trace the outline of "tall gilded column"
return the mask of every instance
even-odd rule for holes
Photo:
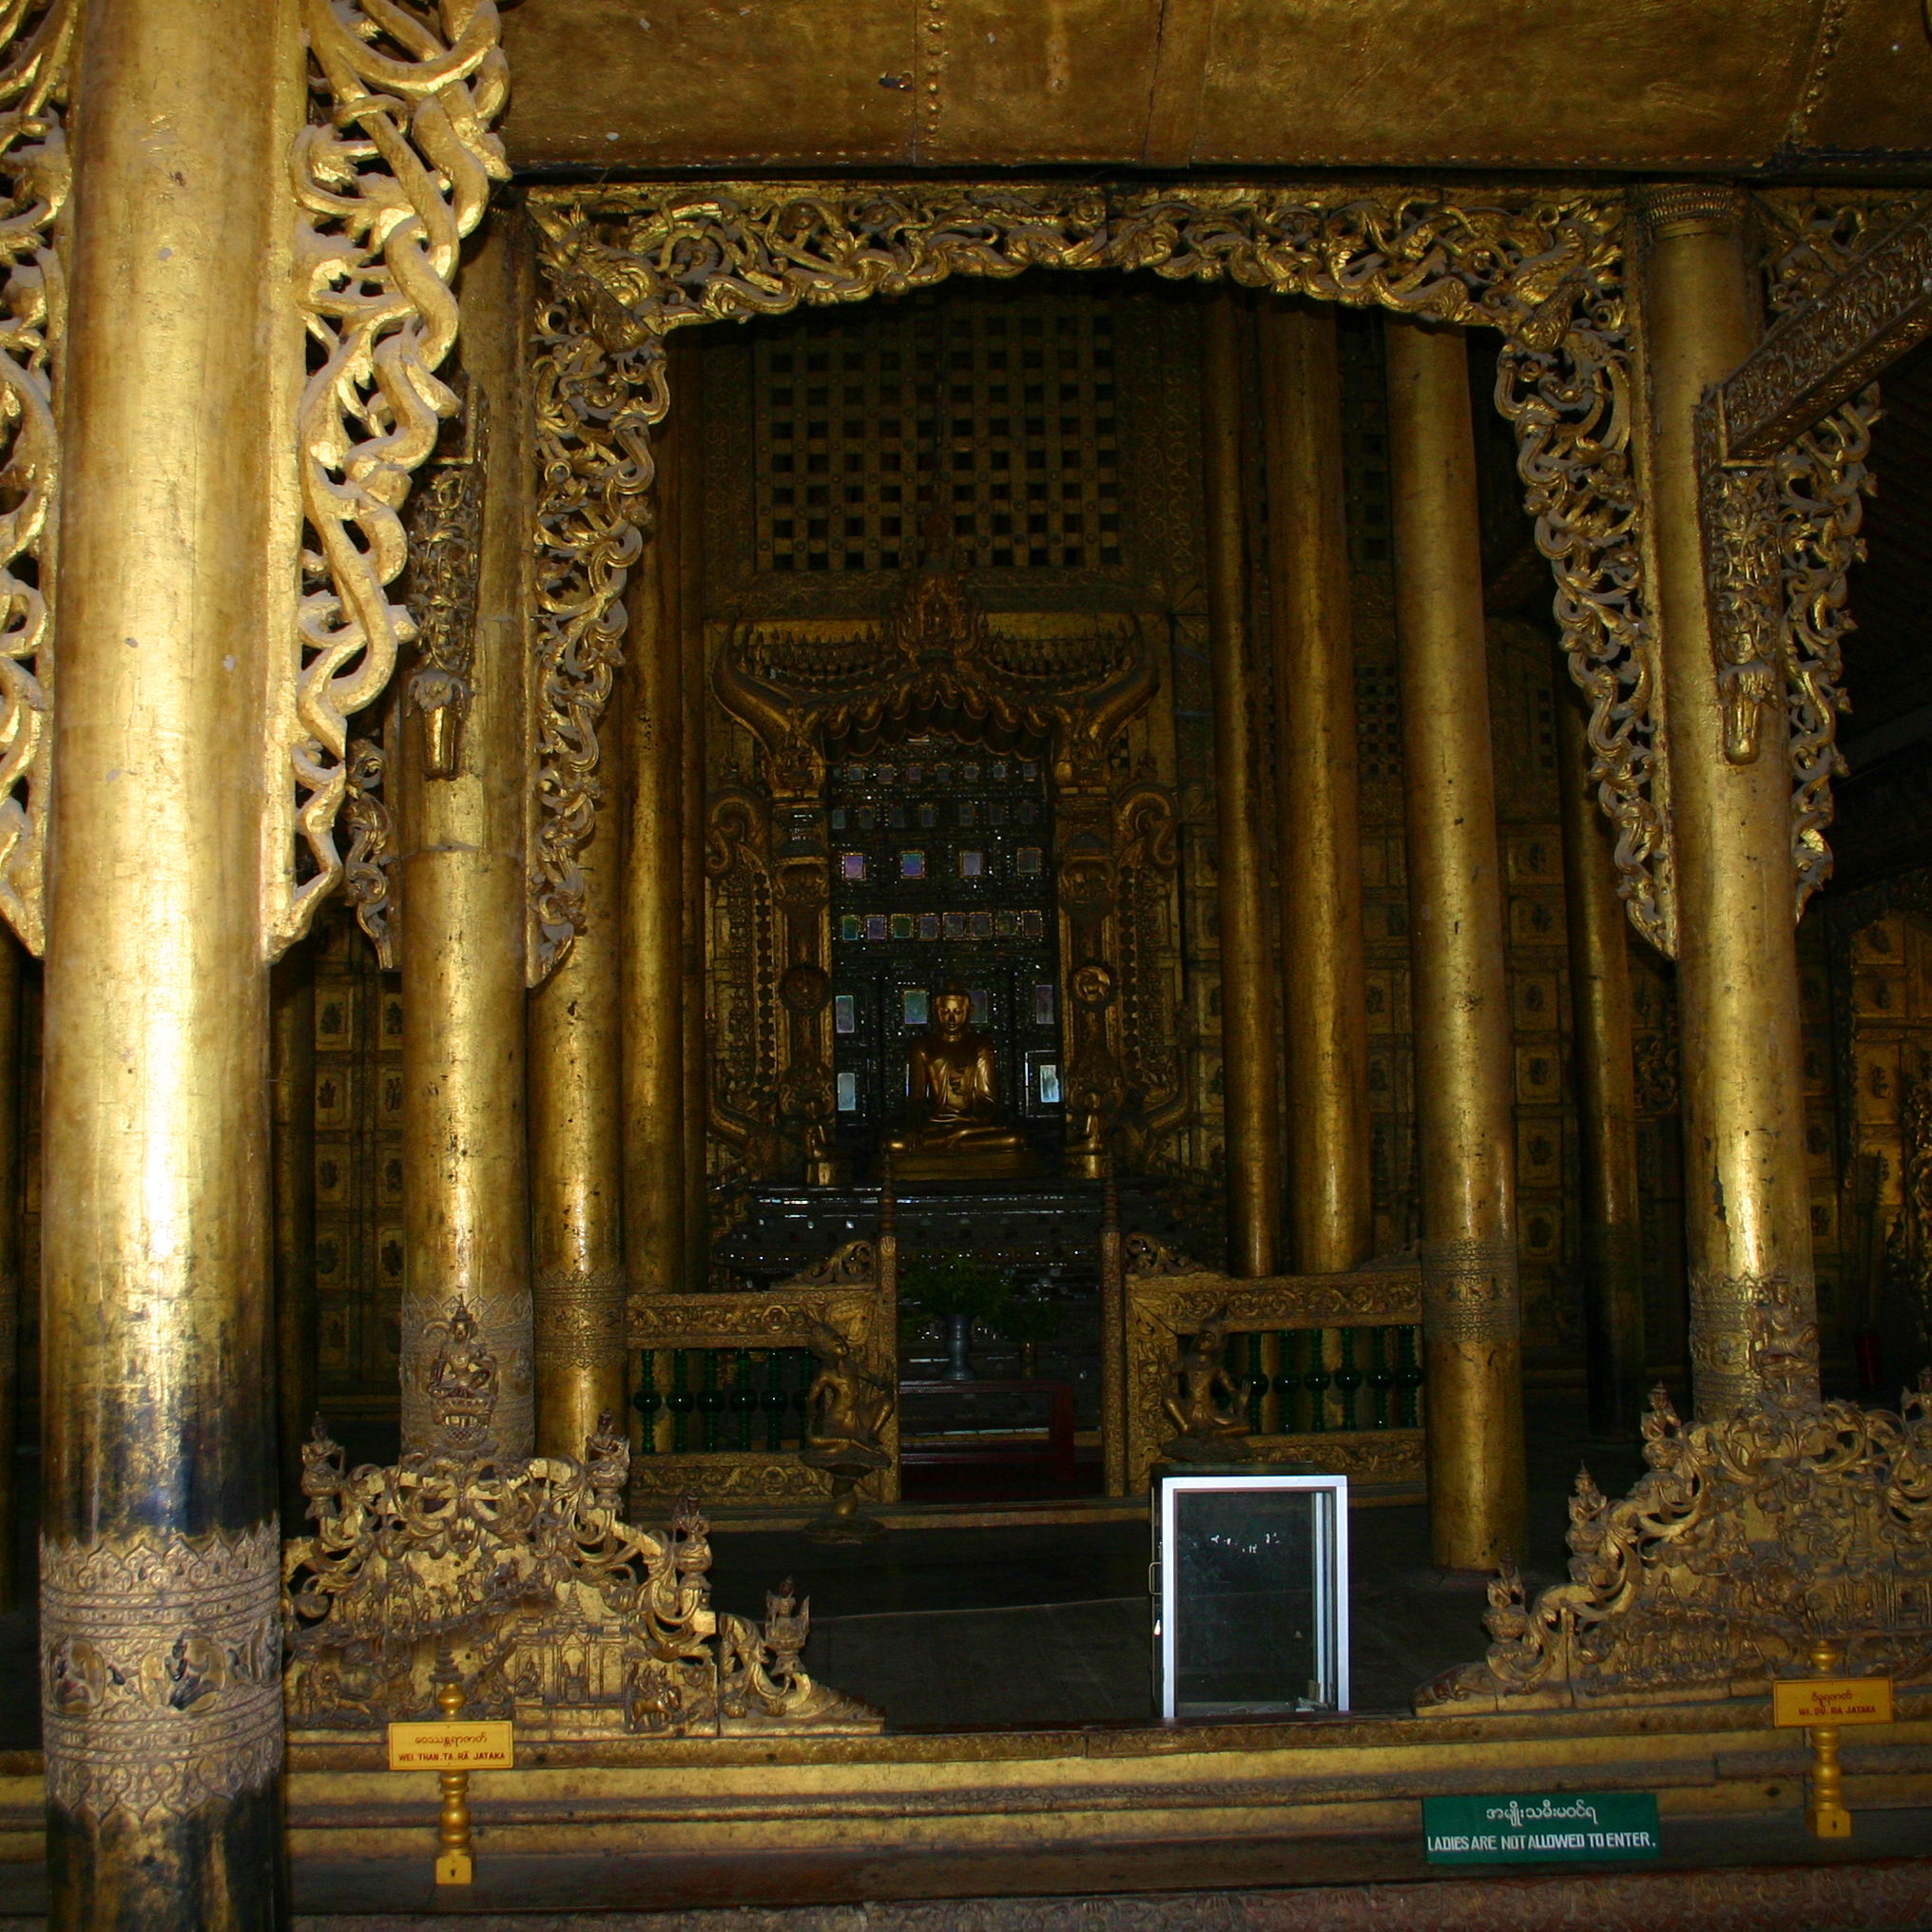
[[[1558,699],[1560,797],[1583,1217],[1584,1304],[1590,1425],[1598,1435],[1633,1430],[1644,1394],[1645,1350],[1633,1027],[1628,948],[1630,925],[1617,892],[1610,829],[1588,775],[1590,759],[1583,708],[1573,690]]]
[[[21,1011],[22,950],[10,932],[0,936],[0,1610],[12,1610],[16,1599],[15,1555],[18,1516],[17,1446],[19,1412],[19,1335],[24,1260],[21,1059]]]
[[[1265,1276],[1276,1271],[1282,1194],[1278,1051],[1267,903],[1270,888],[1266,801],[1261,781],[1255,717],[1268,697],[1253,669],[1246,629],[1246,558],[1242,483],[1242,392],[1239,319],[1231,299],[1222,295],[1206,310],[1203,435],[1208,535],[1208,578],[1214,744],[1223,1065],[1229,1269],[1239,1275]]]
[[[1521,1556],[1525,1503],[1512,1069],[1469,376],[1464,334],[1390,317],[1386,330],[1391,472],[1414,985],[1416,1071],[1425,1235],[1421,1249],[1431,1531],[1435,1563],[1447,1570],[1491,1572],[1503,1556]]]
[[[1309,1273],[1351,1270],[1366,1258],[1372,1243],[1371,1154],[1352,610],[1344,517],[1340,365],[1334,307],[1278,303],[1264,312],[1261,324],[1268,468],[1268,528],[1277,729],[1275,811],[1285,983],[1282,1020],[1289,1110],[1287,1222],[1296,1268]]]
[[[676,492],[682,508],[676,524],[679,560],[678,624],[682,658],[683,1000],[683,1050],[685,1225],[689,1286],[707,1285],[710,1245],[708,1163],[709,1046],[706,1029],[705,827],[707,793],[705,727],[707,696],[704,596],[705,498],[700,342],[685,331],[684,357],[674,376],[674,418],[678,438]]]
[[[316,1227],[315,1141],[316,1059],[315,1039],[316,997],[313,945],[304,941],[279,961],[271,975],[270,1067],[272,1249],[274,1266],[278,1420],[277,1474],[283,1518],[292,1525],[301,1524],[305,1506],[300,1488],[301,1448],[317,1414],[318,1313],[315,1256]]]
[[[631,1286],[647,1293],[688,1285],[685,1242],[684,1041],[683,773],[680,755],[684,682],[673,612],[665,609],[664,573],[676,560],[664,519],[671,510],[665,493],[657,532],[647,540],[638,569],[619,698],[628,715],[629,847],[624,880],[623,1031],[625,1201],[625,1244]]]
[[[499,210],[464,270],[463,366],[484,397],[492,443],[478,560],[473,695],[452,777],[431,777],[421,770],[419,717],[409,719],[411,836],[403,865],[401,937],[405,1273],[400,1365],[403,1447],[421,1448],[435,1421],[424,1382],[454,1301],[465,1300],[498,1364],[499,1387],[493,1432],[507,1457],[533,1451],[532,1323],[526,1106],[524,788],[529,755],[524,707],[527,515],[520,318],[530,312],[525,264]]]
[[[604,1410],[622,1420],[627,1393],[624,1310],[622,1098],[620,1018],[622,937],[622,731],[602,734],[601,775],[604,792],[591,836],[580,852],[587,921],[563,961],[531,997],[530,1012],[531,1172],[538,1453],[580,1457]]]
[[[278,1532],[274,1485],[266,973],[261,932],[262,705],[277,586],[266,582],[277,509],[294,484],[282,377],[300,370],[288,291],[295,219],[286,159],[302,106],[301,48],[292,10],[279,0],[116,0],[87,8],[82,31],[58,592],[61,625],[46,987],[43,1237],[44,1481],[41,1621],[51,1924],[65,1932],[252,1932],[284,1923]]]
[[[1753,1385],[1748,1344],[1753,1304],[1773,1282],[1787,1283],[1808,1311],[1815,1295],[1803,1139],[1803,1082],[1789,831],[1791,784],[1781,703],[1764,706],[1763,742],[1753,763],[1727,761],[1705,597],[1691,418],[1704,388],[1727,376],[1754,345],[1754,323],[1744,237],[1745,197],[1723,183],[1639,189],[1650,410],[1648,475],[1654,531],[1655,597],[1670,734],[1693,1394],[1699,1415],[1716,1416],[1745,1399]]]

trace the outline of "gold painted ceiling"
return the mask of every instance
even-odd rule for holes
[[[1726,170],[1882,167],[1932,162],[1932,48],[1920,0],[525,0],[504,17],[515,90],[505,132],[520,169],[1076,164],[1228,167],[1387,165]]]

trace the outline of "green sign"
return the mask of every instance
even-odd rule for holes
[[[1422,1801],[1426,1856],[1430,1864],[1476,1864],[1580,1862],[1656,1857],[1660,1851],[1657,1800],[1652,1793],[1612,1792],[1524,1795],[1428,1797]]]

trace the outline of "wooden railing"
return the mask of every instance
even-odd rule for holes
[[[633,1294],[628,1305],[635,1407],[641,1423],[631,1465],[630,1497],[634,1509],[661,1508],[690,1493],[712,1504],[792,1507],[821,1504],[831,1493],[830,1478],[800,1460],[807,1423],[806,1401],[829,1330],[843,1336],[859,1364],[890,1387],[898,1379],[898,1246],[890,1188],[881,1196],[878,1238],[846,1243],[823,1263],[770,1288],[745,1291]],[[893,1465],[859,1484],[860,1497],[884,1502],[898,1498],[898,1425],[896,1411],[880,1436]]]
[[[1176,1384],[1180,1356],[1193,1336],[1218,1319],[1227,1331],[1227,1367],[1247,1388],[1250,1454],[1262,1466],[1290,1462],[1348,1476],[1362,1496],[1387,1500],[1419,1499],[1424,1495],[1420,1277],[1415,1260],[1405,1256],[1346,1274],[1239,1278],[1206,1268],[1147,1237],[1119,1235],[1111,1216],[1102,1243],[1103,1432],[1108,1494],[1126,1497],[1148,1489],[1151,1466],[1176,1430],[1162,1404]]]

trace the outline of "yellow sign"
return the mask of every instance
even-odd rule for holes
[[[1777,1727],[1809,1727],[1884,1723],[1893,1722],[1892,1683],[1885,1678],[1817,1678],[1782,1680],[1773,1683],[1774,1722]]]
[[[513,1768],[512,1724],[506,1720],[396,1722],[388,1726],[389,1767],[393,1770],[506,1769]]]

